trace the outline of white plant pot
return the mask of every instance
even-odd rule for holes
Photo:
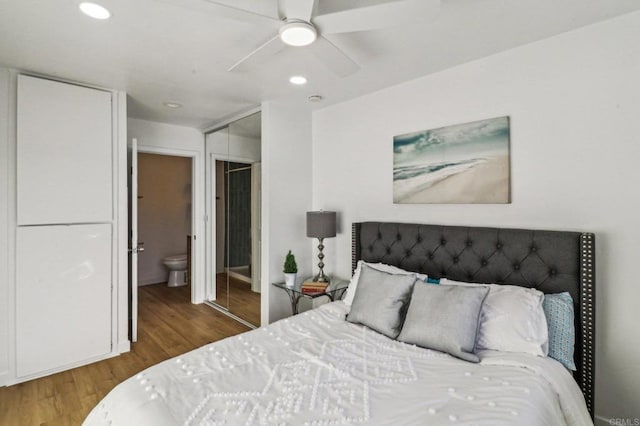
[[[285,273],[285,283],[286,287],[292,288],[295,286],[296,278],[297,273]]]

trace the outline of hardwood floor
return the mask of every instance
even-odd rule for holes
[[[133,345],[131,351],[116,357],[46,377],[8,387],[0,387],[0,426],[61,425],[80,425],[89,412],[114,386],[147,367],[208,343],[247,331],[247,327],[205,305],[194,305],[190,303],[190,286],[169,288],[164,284],[139,287],[139,329],[138,342]]]
[[[260,326],[261,310],[261,294],[251,291],[251,284],[229,276],[229,292],[227,292],[227,287],[226,283],[227,277],[227,273],[218,273],[216,276],[216,283],[217,303],[229,309],[232,313],[256,326]]]

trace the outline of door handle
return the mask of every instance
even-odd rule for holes
[[[144,242],[139,242],[137,247],[136,250],[137,253],[141,253],[145,251],[144,244]]]

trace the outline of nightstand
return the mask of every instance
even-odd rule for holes
[[[349,281],[333,278],[325,291],[314,293],[303,293],[301,290],[302,281],[298,282],[292,287],[287,287],[284,282],[272,283],[272,285],[286,291],[291,301],[292,311],[294,315],[298,314],[298,304],[301,298],[313,299],[321,297],[328,297],[331,301],[340,300],[348,287]]]

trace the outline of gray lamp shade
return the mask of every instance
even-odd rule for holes
[[[336,236],[336,212],[328,211],[315,211],[306,213],[307,233],[307,237],[318,238],[328,238]]]

